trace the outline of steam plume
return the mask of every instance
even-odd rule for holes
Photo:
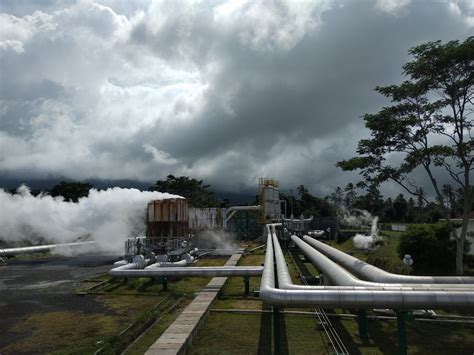
[[[353,239],[354,248],[357,249],[368,249],[372,247],[374,242],[378,239],[379,239],[378,232],[378,217],[374,217],[372,221],[371,230],[370,235],[368,235],[356,234]]]
[[[90,190],[89,196],[79,199],[78,203],[67,202],[61,197],[52,197],[48,195],[33,196],[27,186],[21,186],[18,190],[18,194],[13,195],[0,188],[0,239],[17,246],[20,242],[37,240],[41,238],[51,243],[65,243],[76,241],[78,237],[90,236],[90,240],[95,240],[103,251],[121,253],[123,249],[123,242],[126,238],[145,233],[145,214],[147,203],[151,200],[158,199],[177,198],[181,197],[166,193],[142,191],[136,189],[110,188],[106,190],[99,191],[95,189]]]
[[[235,236],[231,233],[219,230],[205,230],[199,234],[199,248],[205,248],[203,249],[211,248],[220,249],[223,254],[227,253],[231,254],[238,248],[238,244],[235,240]]]

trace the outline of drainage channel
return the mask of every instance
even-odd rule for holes
[[[313,311],[315,316],[314,317],[316,325],[320,325],[323,329],[335,354],[349,354],[348,351],[329,318],[324,309],[320,308],[314,308]],[[298,274],[304,285],[309,285],[304,275],[295,259],[295,256],[292,251],[288,251],[294,265]]]

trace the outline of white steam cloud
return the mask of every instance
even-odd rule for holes
[[[365,210],[357,209],[352,209],[350,210],[344,207],[340,207],[337,212],[338,219],[341,226],[348,227],[353,227],[358,228],[371,226],[374,218],[371,213]]]
[[[238,248],[238,244],[235,240],[235,236],[231,233],[220,230],[204,230],[199,235],[199,247],[204,249],[211,248],[219,249],[221,254],[226,254],[226,252],[231,254]]]
[[[378,234],[378,217],[374,217],[372,221],[371,230],[370,235],[368,235],[356,234],[353,239],[354,248],[357,249],[367,249],[372,248],[373,245],[375,241],[376,241],[380,238]]]
[[[46,195],[33,196],[27,186],[23,186],[18,189],[18,193],[13,195],[0,188],[0,239],[8,243],[15,244],[26,241],[36,241],[41,238],[48,242],[65,243],[76,241],[80,237],[90,236],[90,240],[97,241],[101,251],[123,253],[123,242],[126,238],[143,234],[145,230],[145,216],[147,203],[151,200],[159,199],[180,198],[180,196],[157,192],[141,191],[136,189],[110,188],[102,191],[91,189],[88,197],[79,198],[78,203],[67,202],[61,197],[53,197]]]
[[[337,212],[340,225],[344,227],[364,228],[368,228],[370,226],[370,235],[356,234],[353,238],[354,249],[358,249],[363,250],[372,248],[375,242],[380,238],[378,234],[378,217],[373,215],[369,212],[365,210],[357,209],[349,209],[342,207],[337,210]]]

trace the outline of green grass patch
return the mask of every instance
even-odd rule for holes
[[[13,331],[21,333],[26,332],[30,334],[28,337],[13,342],[1,351],[5,353],[37,353],[38,351],[59,354],[76,354],[93,353],[97,347],[97,342],[103,340],[118,331],[122,323],[115,317],[111,315],[95,314],[87,314],[80,312],[45,312],[33,314],[20,323],[14,324]]]
[[[244,284],[243,277],[229,277],[224,285],[220,294],[221,298],[230,297],[242,297],[244,290]],[[241,257],[238,264],[240,266],[260,266],[264,261],[264,254],[249,254]],[[252,290],[260,288],[260,277],[250,277],[249,281],[250,291],[252,294]]]
[[[153,326],[156,321],[169,313],[170,307],[174,307],[174,300],[170,298],[167,298],[162,300],[154,307],[145,311],[141,312],[139,316],[125,329],[119,334],[109,338],[101,350],[99,354],[114,354],[121,353],[136,339],[144,332],[152,326]]]
[[[245,299],[226,298],[224,299],[219,299],[214,303],[213,308],[222,309],[243,309],[258,310],[262,308],[262,303],[259,298]]]
[[[264,354],[271,353],[273,345],[272,322],[270,315],[215,313],[211,313],[206,323],[198,333],[189,353],[194,354]],[[454,324],[437,324],[416,321],[407,324],[407,341],[410,354],[471,354],[474,347],[474,327],[470,325]],[[355,319],[345,319],[331,318],[332,323],[349,352],[356,354],[399,354],[398,345],[397,324],[395,320],[388,321],[368,320],[369,341],[363,340],[357,336],[358,326]],[[332,354],[333,350],[324,331],[315,321],[312,317],[292,315],[280,315],[280,324],[281,330],[280,337],[281,341],[280,345],[283,352],[287,349],[289,354]]]
[[[145,310],[153,307],[166,296],[156,297],[152,296],[148,297],[136,297],[132,295],[101,295],[96,298],[96,300],[102,303],[112,310],[116,315],[121,316],[126,319],[135,315]]]
[[[211,313],[206,322],[198,332],[188,354],[256,354],[259,347],[260,332],[261,330],[260,321],[260,315],[251,315]],[[272,353],[266,350],[265,354]]]

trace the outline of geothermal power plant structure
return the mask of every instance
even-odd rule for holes
[[[258,194],[259,206],[236,206],[228,208],[195,208],[189,207],[186,198],[174,198],[150,201],[147,206],[146,213],[146,236],[130,238],[125,242],[125,250],[124,259],[130,263],[135,255],[142,255],[148,259],[158,260],[162,262],[174,262],[184,259],[189,260],[193,259],[191,254],[195,251],[197,243],[196,236],[205,231],[226,231],[229,223],[240,211],[255,211],[257,223],[261,225],[262,231],[264,224],[278,222],[281,218],[281,201],[279,196],[278,183],[275,179],[261,178],[259,182],[259,190]]]
[[[149,278],[162,284],[165,291],[169,280],[184,277],[212,277],[211,281],[150,348],[146,354],[184,353],[202,321],[209,313],[210,308],[228,277],[243,277],[246,295],[250,294],[249,279],[253,277],[261,277],[260,287],[254,293],[273,313],[273,327],[278,328],[278,318],[283,308],[308,308],[317,307],[321,319],[325,319],[324,308],[348,308],[357,310],[357,320],[360,337],[367,337],[367,322],[366,311],[378,308],[394,310],[398,322],[399,354],[407,354],[405,323],[408,310],[447,309],[474,310],[474,277],[442,276],[421,276],[399,275],[387,272],[336,249],[317,239],[330,231],[310,230],[312,218],[294,218],[283,213],[277,181],[273,179],[263,178],[259,180],[258,205],[223,208],[189,208],[187,199],[177,198],[150,201],[146,207],[146,236],[127,239],[122,260],[115,262],[108,274],[113,278]],[[199,256],[212,251],[198,249],[197,234],[203,231],[225,231],[233,219],[242,211],[253,212],[261,228],[261,248],[265,248],[264,264],[256,266],[237,266],[245,250],[238,247],[224,266],[193,266]],[[319,283],[298,285],[293,283],[284,254],[287,250],[298,250],[320,272]],[[278,329],[274,332],[274,350],[278,354],[279,340]],[[14,250],[0,250],[0,256],[15,255]],[[336,353],[348,353],[342,344]],[[322,326],[329,326],[327,321],[323,320]]]
[[[175,199],[149,202],[147,212],[147,237],[127,241],[127,257],[109,272],[110,276],[128,278],[141,277],[162,278],[165,289],[167,277],[195,277],[204,276],[220,278],[225,277],[244,277],[245,293],[249,293],[248,282],[249,277],[261,277],[261,284],[257,293],[264,303],[271,306],[276,319],[281,308],[290,307],[354,308],[358,310],[359,333],[363,337],[367,335],[366,310],[378,308],[393,309],[397,316],[400,354],[406,354],[405,322],[408,309],[474,309],[474,277],[412,276],[391,274],[331,247],[317,240],[327,231],[309,230],[312,218],[286,218],[282,213],[277,180],[260,178],[259,189],[259,206],[237,206],[226,209],[189,209],[185,199]],[[263,226],[263,241],[266,249],[264,266],[235,266],[236,262],[219,267],[190,267],[197,253],[190,230],[190,225],[204,229],[224,229],[239,211],[257,211],[257,221]],[[282,250],[290,248],[299,249],[320,273],[321,285],[297,285],[292,282]],[[147,353],[158,354],[165,349],[167,336],[173,337],[178,335],[165,333]],[[174,349],[179,353],[192,336],[192,332],[187,335],[179,334],[185,341]],[[207,314],[212,301],[199,304],[202,318]],[[229,260],[241,258],[241,250]],[[176,327],[182,329],[178,317]],[[173,333],[173,325],[168,329]],[[137,242],[141,249],[136,248]]]
[[[190,250],[189,218],[187,200],[183,198],[175,198],[171,199],[150,201],[147,206],[146,213],[146,237],[130,238],[125,243],[125,259],[131,261],[134,255],[140,254],[149,257],[162,256],[174,259]],[[168,261],[167,259],[161,261]]]

